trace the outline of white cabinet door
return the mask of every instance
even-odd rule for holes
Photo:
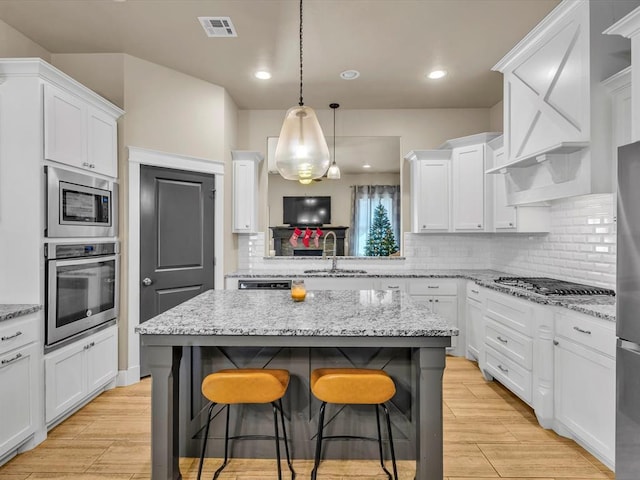
[[[434,231],[447,231],[449,227],[449,174],[450,164],[449,160],[435,161],[424,160],[416,162],[418,181],[414,183],[417,199],[412,206],[417,209],[417,215],[412,216],[417,220],[412,232],[416,233]]]
[[[485,144],[454,148],[452,158],[453,204],[453,223],[454,231],[483,231],[485,227],[484,210],[484,170]]]
[[[306,288],[309,290],[363,290],[378,289],[378,279],[369,277],[364,278],[344,277],[339,278],[331,277],[310,277],[304,279]]]
[[[115,378],[117,374],[117,327],[113,326],[95,335],[89,344],[90,346],[86,351],[87,377],[87,392],[90,393],[103,386],[107,383]]]
[[[466,352],[467,358],[475,359],[476,361],[480,361],[480,353],[484,340],[484,331],[483,324],[484,324],[482,303],[469,299],[466,304],[467,308],[466,323],[466,335],[467,347]]]
[[[614,464],[615,432],[615,359],[587,348],[559,336],[555,350],[555,361],[554,398],[556,418],[582,443],[593,453],[602,458],[610,465]]]
[[[448,321],[452,326],[458,327],[457,297],[458,296],[433,296],[433,313],[440,315]],[[456,350],[457,348],[459,336],[451,336],[451,350]]]
[[[86,376],[85,348],[89,341],[73,344],[51,353],[45,357],[45,384],[46,388],[45,417],[46,423],[49,423],[81,401],[84,397],[86,392]]]
[[[94,107],[88,106],[88,156],[87,161],[89,169],[101,174],[113,177],[117,177],[117,122],[113,117]]]
[[[35,342],[27,346],[17,349],[0,356],[0,457],[13,449],[35,432],[34,407],[38,393],[37,363],[39,358],[40,345]]]
[[[254,167],[254,163],[250,161],[234,161],[233,164],[234,207],[233,214],[233,233],[249,233],[253,231],[254,221],[254,202],[255,196]]]
[[[506,180],[505,175],[497,174],[494,183],[494,222],[496,230],[512,230],[517,228],[517,223],[516,208],[512,206],[507,206],[507,199]]]
[[[44,85],[44,155],[45,159],[54,161],[82,168],[88,168],[86,141],[87,137],[86,104],[81,100],[73,95],[58,89],[50,85]]]

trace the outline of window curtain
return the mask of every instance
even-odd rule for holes
[[[352,191],[351,222],[349,233],[349,256],[365,256],[365,248],[370,227],[373,221],[374,211],[380,202],[387,211],[397,245],[400,246],[400,185],[359,185],[350,187]]]

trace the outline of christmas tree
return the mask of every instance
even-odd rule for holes
[[[369,231],[365,248],[365,256],[387,256],[398,251],[399,249],[396,243],[395,237],[388,217],[387,211],[381,203],[375,208],[373,222]]]

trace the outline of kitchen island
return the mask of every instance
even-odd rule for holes
[[[445,365],[445,349],[459,331],[436,315],[426,313],[403,291],[309,291],[305,302],[292,302],[288,291],[266,292],[249,292],[210,290],[136,327],[147,350],[152,380],[152,480],[180,479],[178,463],[180,449],[179,432],[184,429],[179,420],[179,404],[184,395],[180,388],[180,366],[184,347],[270,347],[302,350],[329,347],[355,350],[373,347],[381,349],[398,348],[410,353],[413,382],[410,417],[415,429],[415,437],[410,439],[416,462],[416,478],[420,480],[441,480],[443,476],[442,413],[442,377]]]

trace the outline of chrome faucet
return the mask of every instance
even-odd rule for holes
[[[331,270],[337,270],[337,258],[336,254],[337,244],[337,240],[335,232],[331,231],[328,231],[325,235],[323,242],[323,257],[326,258],[326,242],[329,235],[333,235],[333,248],[332,265]]]

